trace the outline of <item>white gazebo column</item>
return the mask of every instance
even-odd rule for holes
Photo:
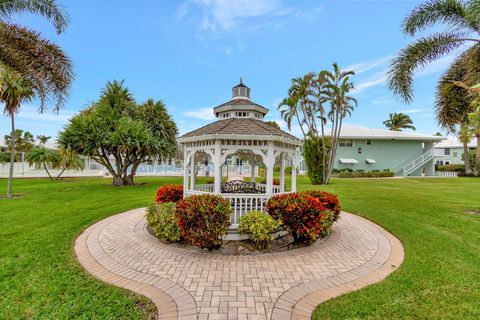
[[[285,192],[285,154],[283,151],[280,155],[280,191],[281,193]]]
[[[291,190],[292,192],[296,192],[296,182],[297,164],[297,155],[295,151],[293,154],[292,152],[292,165],[291,184]]]
[[[250,159],[251,176],[251,182],[255,182],[255,155],[254,153]]]
[[[221,192],[222,169],[221,164],[222,155],[221,152],[221,140],[216,140],[215,143],[214,156],[212,160],[215,168],[214,183],[214,193],[216,194],[220,194]]]
[[[190,188],[191,190],[195,190],[195,152],[192,152],[192,153],[190,161]]]
[[[266,156],[267,160],[266,162],[268,163],[265,163],[267,172],[266,177],[266,194],[270,197],[273,193],[273,168],[275,163],[275,159],[273,147],[273,143],[270,141],[268,144],[267,154]]]
[[[189,173],[188,166],[188,154],[187,147],[188,146],[184,145],[184,155],[183,168],[184,172],[183,181],[183,197],[185,198],[187,194],[188,186],[188,171]]]

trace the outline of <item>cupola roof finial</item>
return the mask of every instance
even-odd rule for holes
[[[243,78],[244,77],[240,76],[240,84],[243,84]]]

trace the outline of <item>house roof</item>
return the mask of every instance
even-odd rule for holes
[[[373,129],[369,128],[352,126],[348,125],[343,125],[341,130],[340,137],[344,139],[358,139],[381,140],[409,140],[432,141],[441,141],[445,139],[444,137],[436,136],[432,135],[415,133],[411,132],[398,131],[394,131],[382,129]]]
[[[269,137],[292,140],[296,142],[300,143],[300,139],[286,132],[276,128],[260,120],[252,118],[230,118],[217,121],[185,134],[179,138],[179,141],[188,140],[188,138],[201,137],[213,135],[217,136],[248,137],[255,138],[255,136],[261,136],[262,138]]]
[[[463,148],[463,144],[462,143],[459,139],[455,138],[450,138],[448,139],[443,141],[435,145],[435,148]],[[472,140],[468,145],[469,148],[475,148],[476,146],[476,141]]]

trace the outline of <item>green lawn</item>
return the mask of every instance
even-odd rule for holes
[[[403,241],[406,252],[405,261],[401,268],[381,283],[322,304],[316,310],[314,319],[405,318],[410,319],[433,318],[480,319],[480,215],[465,214],[465,210],[480,209],[480,179],[459,178],[455,179],[422,179],[352,180],[334,179],[330,186],[321,188],[339,194],[345,210],[359,214],[381,225]],[[161,184],[175,182],[180,183],[180,178],[140,178],[140,186],[116,188],[111,186],[109,179],[94,178],[90,179],[71,179],[55,182],[43,179],[15,180],[14,191],[21,196],[15,199],[0,199],[0,319],[36,318],[42,319],[145,319],[152,315],[153,307],[147,300],[91,278],[76,261],[73,252],[73,241],[85,227],[112,214],[143,206],[152,200],[155,189]],[[298,177],[298,190],[311,188],[304,177]],[[6,191],[6,180],[0,180],[0,192]]]

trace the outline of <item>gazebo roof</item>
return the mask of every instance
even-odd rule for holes
[[[294,136],[286,132],[276,128],[260,120],[252,118],[231,118],[223,120],[219,120],[195,130],[187,133],[179,138],[179,142],[190,140],[192,138],[215,135],[216,136],[226,136],[223,138],[237,138],[242,137],[254,139],[257,138],[265,139],[267,137],[271,137],[275,140],[291,140],[292,143],[297,144],[301,144],[301,140]]]

